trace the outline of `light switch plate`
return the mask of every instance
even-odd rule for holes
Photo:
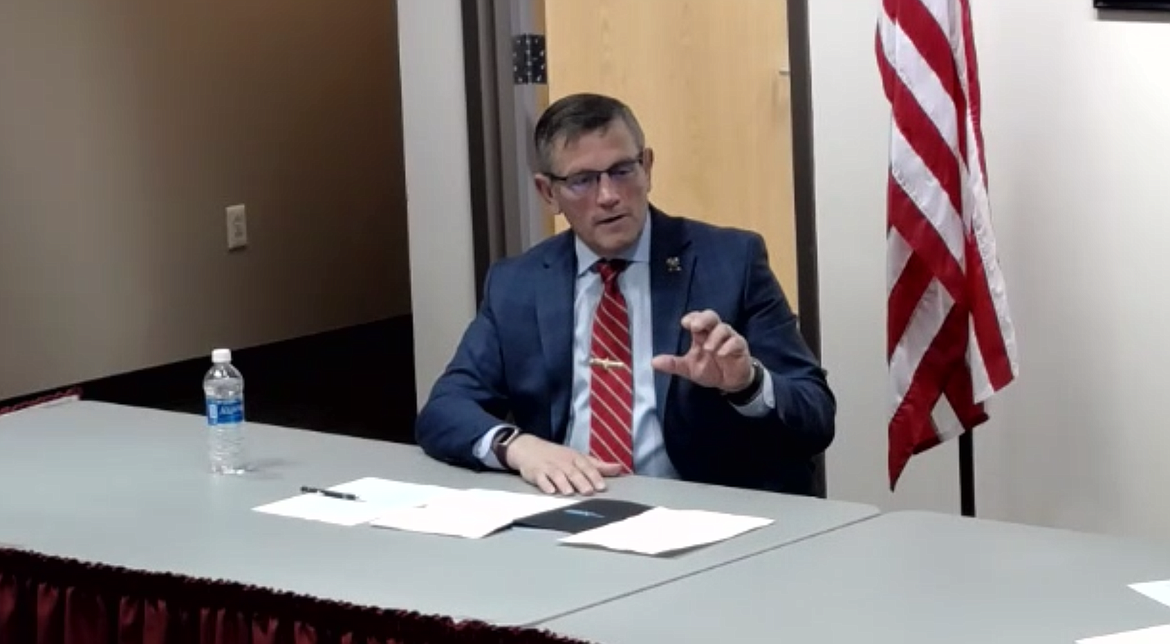
[[[239,204],[226,207],[227,244],[228,250],[234,250],[246,247],[248,243],[248,238],[246,212],[246,208],[244,204]]]

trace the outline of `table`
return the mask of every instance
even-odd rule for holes
[[[899,644],[1071,644],[1081,638],[1170,623],[1170,609],[1126,587],[1129,583],[1170,579],[1170,544],[1153,544],[1094,535],[930,513],[896,512],[612,602],[539,625],[558,633],[607,644],[734,641],[738,643]]]
[[[362,526],[350,528],[253,512],[252,507],[297,494],[302,484],[328,486],[367,476],[462,488],[475,487],[530,492],[534,490],[513,474],[473,472],[428,459],[417,447],[255,424],[248,425],[249,449],[258,469],[241,477],[218,477],[207,473],[206,431],[202,417],[84,401],[0,416],[0,544],[124,567],[228,580],[362,605],[478,619],[499,625],[526,626],[864,520],[878,514],[873,506],[637,477],[613,480],[609,495],[667,507],[716,510],[775,518],[772,526],[675,558],[657,558],[557,545],[553,533],[514,530],[475,541]]]

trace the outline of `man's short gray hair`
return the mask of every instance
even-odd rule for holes
[[[534,142],[538,158],[538,171],[545,174],[554,174],[553,160],[554,146],[574,143],[581,136],[606,129],[617,119],[621,119],[633,135],[639,151],[645,146],[645,137],[640,125],[627,105],[612,97],[590,93],[578,93],[561,98],[549,106],[539,118],[534,131]]]

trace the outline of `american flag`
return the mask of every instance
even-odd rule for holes
[[[962,434],[987,420],[983,403],[1014,380],[1018,372],[1016,343],[992,231],[981,123],[980,90],[969,0],[884,0],[876,35],[877,61],[892,114],[887,202],[888,358],[891,390],[888,447],[890,487],[892,491],[911,457]]]

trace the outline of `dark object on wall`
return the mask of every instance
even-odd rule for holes
[[[1139,11],[1170,11],[1170,0],[1094,0],[1094,7],[1100,9],[1138,10]]]
[[[546,42],[544,34],[522,34],[513,37],[513,69],[514,81],[516,85],[531,84],[547,85]]]

